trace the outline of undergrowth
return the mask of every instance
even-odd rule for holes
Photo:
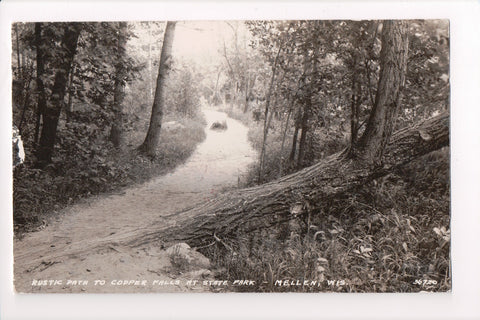
[[[354,190],[327,203],[309,205],[306,213],[292,221],[280,223],[275,227],[248,233],[239,232],[228,239],[222,239],[230,248],[220,245],[205,249],[205,254],[211,258],[220,272],[218,278],[231,280],[248,279],[255,281],[255,286],[243,286],[232,288],[238,291],[265,292],[390,292],[449,291],[451,287],[450,248],[450,197],[449,148],[444,148],[421,157],[386,176],[373,181],[358,190]],[[291,146],[287,143],[282,154],[280,145],[282,137],[279,129],[273,129],[268,138],[265,171],[266,182],[279,177],[279,161],[287,157]],[[319,141],[309,140],[311,152],[308,158],[311,163],[344,147],[341,137],[330,136]],[[239,112],[226,112],[249,126],[249,138],[256,151],[261,148],[263,129],[261,123],[255,123]],[[251,167],[247,185],[257,185],[258,163]],[[299,169],[285,165],[283,175]]]
[[[293,129],[293,120],[290,120],[288,129],[285,136],[285,140],[283,142],[283,133],[285,129],[285,125],[284,121],[279,121],[273,118],[269,129],[266,144],[265,163],[262,176],[263,180],[259,182],[259,165],[258,161],[251,165],[245,181],[242,186],[247,187],[271,181],[287,174],[295,172],[302,168],[310,166],[319,160],[325,157],[341,150],[347,146],[344,136],[339,134],[334,130],[329,130],[324,127],[314,129],[314,133],[310,132],[307,136],[304,161],[301,165],[297,164],[298,150],[298,143],[297,146],[296,155],[293,161],[289,160],[292,147]],[[255,150],[260,154],[263,142],[263,131],[264,119],[255,122],[250,111],[245,113],[237,108],[233,108],[225,106],[219,110],[227,113],[228,116],[241,122],[249,128],[248,135],[248,139]]]
[[[53,163],[42,170],[33,168],[33,163],[28,163],[15,168],[13,187],[14,227],[17,235],[34,230],[44,224],[62,208],[85,197],[118,190],[129,185],[146,181],[152,177],[166,173],[185,161],[205,137],[204,126],[204,120],[200,118],[194,119],[185,118],[177,121],[183,125],[174,131],[163,130],[156,159],[151,159],[139,153],[135,150],[144,135],[140,132],[137,140],[134,134],[129,136],[130,142],[128,148],[121,150],[113,148],[104,138],[82,142],[76,136],[70,137],[61,131]],[[79,129],[90,128],[89,124]]]
[[[240,279],[255,279],[255,286],[235,288],[236,290],[258,292],[289,292],[293,291],[308,292],[324,291],[347,292],[388,292],[449,291],[451,287],[450,252],[449,176],[448,148],[422,157],[394,173],[365,185],[361,190],[354,191],[321,206],[311,207],[308,213],[288,223],[280,223],[277,227],[258,231],[248,234],[239,234],[230,239],[225,239],[234,250],[230,251],[221,246],[210,248],[206,254],[213,258],[219,269],[223,271],[218,278],[233,280]]]

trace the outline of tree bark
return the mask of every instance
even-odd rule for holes
[[[248,110],[248,106],[249,88],[249,78],[248,73],[245,77],[245,88],[244,103],[244,107],[243,111],[245,114]]]
[[[268,116],[268,120],[266,119],[265,123],[264,134],[262,144],[261,154],[260,158],[259,177],[259,182],[263,184],[263,177],[265,166],[265,156],[266,152],[267,138],[269,129],[273,115],[273,112],[269,112],[271,113]]]
[[[20,134],[23,135],[23,124],[25,120],[26,112],[27,109],[29,105],[30,99],[30,92],[29,88],[33,77],[33,69],[29,69],[28,76],[26,71],[24,71],[24,79],[23,81],[25,82],[24,89],[25,95],[23,96],[23,100],[22,111],[18,127]],[[26,67],[23,68],[26,69]]]
[[[297,162],[296,167],[301,169],[304,164],[305,152],[306,139],[308,131],[308,121],[310,116],[311,102],[309,97],[307,104],[304,107],[301,123],[301,133],[299,143],[299,149]]]
[[[42,78],[45,72],[44,57],[44,52],[42,46],[42,23],[37,22],[35,25],[35,33],[36,55],[36,71],[37,93],[37,103],[36,118],[34,138],[34,145],[36,149],[39,141],[40,127],[40,123],[42,115],[46,107],[46,100],[44,84]]]
[[[18,28],[18,24],[16,23],[15,22],[14,27],[16,41],[16,45],[17,63],[17,68],[18,78],[21,79],[22,77],[22,69],[20,55],[19,35]]]
[[[51,96],[48,100],[42,114],[43,123],[39,143],[37,150],[37,167],[42,168],[51,162],[56,136],[59,117],[61,111],[64,106],[64,100],[67,82],[73,61],[74,56],[76,52],[78,40],[81,30],[81,23],[68,23],[65,27],[64,34],[62,38],[62,48],[58,56],[59,62],[59,66],[56,72]]]
[[[70,122],[72,120],[73,110],[73,96],[74,92],[73,87],[74,78],[75,70],[75,64],[72,64],[72,66],[69,77],[67,93],[68,93],[66,110],[66,122]]]
[[[154,243],[166,245],[180,241],[186,242],[192,246],[204,246],[238,234],[273,226],[283,221],[287,221],[301,214],[315,215],[332,199],[349,191],[362,188],[369,182],[385,175],[397,168],[421,156],[449,145],[449,113],[446,112],[418,124],[400,130],[390,136],[381,151],[382,161],[373,162],[367,157],[365,162],[362,157],[352,157],[349,148],[323,159],[314,165],[266,184],[244,189],[230,191],[187,210],[170,215],[142,230],[133,234],[126,234],[122,241],[124,245],[137,246]],[[389,61],[383,58],[383,63],[399,65],[403,52],[398,51],[395,58]],[[391,103],[384,104],[376,103],[376,112],[386,113],[384,108],[391,107]],[[400,76],[396,80],[401,80],[402,76],[395,72],[382,76],[383,81],[391,82],[390,76]],[[367,145],[364,149],[368,156],[374,150],[378,150],[377,146],[371,148]],[[394,113],[390,112],[390,117],[385,122],[394,122]],[[389,125],[382,123],[382,137]],[[391,46],[396,42],[384,41],[385,46]],[[391,94],[398,96],[399,92],[389,90]],[[390,67],[382,64],[381,71]],[[393,32],[387,28],[384,32]],[[379,88],[386,85],[379,83]],[[390,37],[384,34],[385,40]],[[380,96],[375,100],[381,100]]]
[[[223,43],[223,49],[224,57],[226,61],[231,74],[231,87],[230,106],[231,110],[233,110],[235,97],[236,93],[237,77],[233,68],[231,64],[227,54],[225,40]],[[233,30],[233,27],[227,23],[227,25],[229,25]]]
[[[215,85],[213,92],[213,96],[212,101],[213,105],[219,105],[221,102],[222,104],[222,98],[221,100],[220,94],[218,90],[218,86],[220,77],[222,71],[220,69],[217,74],[217,77]]]
[[[316,52],[318,48],[317,46],[317,42],[315,42],[312,57],[310,57],[308,51],[303,52],[303,69],[304,67],[303,75],[304,75],[303,79],[304,83],[307,81],[305,75],[312,65],[310,81],[308,85],[307,94],[306,100],[303,107],[303,111],[300,122],[301,133],[300,137],[299,146],[298,156],[296,166],[297,170],[304,166],[305,150],[306,141],[308,130],[308,124],[312,107],[312,100],[314,92],[314,78],[317,72],[317,63]]]
[[[365,131],[356,147],[352,148],[352,155],[370,163],[381,161],[383,153],[392,133],[401,100],[403,86],[404,88],[408,53],[408,40],[406,30],[406,23],[402,21],[394,21],[390,20],[383,23],[382,42],[382,46],[380,54],[380,63],[381,67],[380,72],[377,93],[375,99],[375,103],[371,112]]]
[[[240,231],[245,232],[268,227],[293,218],[292,207],[300,205],[307,214],[307,206],[310,213],[319,212],[319,208],[329,200],[356,188],[360,188],[370,181],[390,173],[394,169],[418,157],[449,145],[449,113],[444,113],[420,124],[397,131],[391,138],[391,142],[386,147],[382,164],[378,167],[349,157],[347,150],[331,155],[312,166],[264,185],[228,192],[194,208],[172,215],[171,223],[153,225],[142,233],[125,240],[129,245],[139,246],[150,242],[171,243],[181,241],[187,242],[192,246],[202,246],[215,240],[214,236],[221,239]]]
[[[127,72],[124,61],[126,53],[127,33],[127,22],[119,22],[118,28],[119,26],[117,41],[117,53],[115,69],[115,80],[114,89],[113,106],[114,118],[110,132],[110,140],[116,149],[122,145],[123,119],[125,91]]]
[[[264,113],[265,115],[263,133],[263,139],[260,157],[259,179],[260,183],[263,179],[264,163],[265,159],[266,147],[266,142],[271,121],[271,115],[269,115],[269,112],[273,114],[270,110],[271,97],[273,93],[273,89],[277,70],[277,65],[280,54],[283,48],[283,43],[280,43],[279,47],[272,66],[272,75],[270,81],[269,88],[266,96],[265,109]]]
[[[152,53],[151,55],[152,49],[152,44],[149,40],[148,45],[148,70],[149,80],[148,78],[149,95],[147,101],[153,101],[154,99],[153,85],[154,81],[153,68],[152,57],[151,59]],[[150,27],[149,32],[150,39],[152,38],[152,31]]]
[[[298,133],[300,128],[299,118],[298,120],[299,115],[297,114],[295,121],[295,128],[292,140],[292,146],[289,158],[289,162],[292,164],[294,164],[295,157],[296,153],[298,137]]]
[[[168,74],[171,68],[172,58],[172,48],[176,23],[176,22],[168,21],[166,27],[164,37],[159,65],[159,70],[157,78],[157,82],[149,127],[146,137],[143,143],[139,148],[139,150],[152,157],[156,156],[156,150],[158,146],[160,138],[160,133],[162,124],[163,112],[166,94],[166,82]]]
[[[387,174],[394,168],[408,162],[417,157],[447,145],[449,141],[449,114],[445,113],[416,126],[400,130],[390,140],[401,95],[401,90],[405,79],[407,51],[408,49],[405,22],[387,21],[384,25],[380,62],[381,68],[376,101],[360,146],[353,158],[351,150],[347,149],[324,159],[312,166],[264,185],[226,193],[202,205],[175,215],[176,226],[156,226],[152,232],[146,232],[138,238],[133,240],[131,244],[140,244],[153,241],[185,241],[192,245],[202,245],[211,240],[229,236],[239,230],[244,232],[273,225],[293,218],[292,209],[300,206],[304,212],[318,212],[323,203],[348,191],[363,186],[370,181]]]
[[[290,96],[289,102],[289,106],[290,105],[285,123],[285,127],[283,131],[282,138],[280,153],[281,158],[279,162],[279,170],[278,177],[280,178],[283,174],[283,167],[285,160],[283,157],[285,146],[286,137],[290,120],[291,115],[293,108],[291,105],[293,100]]]
[[[254,73],[252,78],[248,77],[247,80],[247,85],[248,83],[247,89],[245,105],[244,109],[244,113],[246,113],[248,111],[249,107],[249,102],[250,98],[252,95],[252,91],[255,85],[257,75],[255,74]]]

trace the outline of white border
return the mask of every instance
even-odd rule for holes
[[[1,259],[0,319],[127,318],[190,318],[201,319],[247,318],[304,319],[317,318],[354,319],[414,318],[451,319],[480,318],[480,257],[479,242],[480,214],[478,182],[480,178],[480,136],[479,132],[480,112],[480,52],[479,3],[474,1],[402,1],[273,2],[202,2],[109,1],[0,1],[0,151],[1,206],[0,217],[0,255]],[[452,161],[452,229],[453,292],[444,294],[210,294],[182,294],[94,295],[90,294],[76,295],[18,295],[13,293],[11,194],[11,125],[10,24],[14,21],[25,21],[172,20],[201,20],[260,19],[319,19],[448,18],[451,22],[451,63],[452,105],[451,147]]]

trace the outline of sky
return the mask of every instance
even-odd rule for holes
[[[198,63],[207,62],[212,62],[209,60],[220,59],[220,50],[223,44],[223,39],[227,36],[226,32],[228,27],[224,22],[212,22],[204,21],[202,22],[178,22],[176,27],[173,46],[173,55],[178,58],[182,57],[188,60],[192,60]]]
[[[234,39],[235,29],[237,30],[239,44],[246,39],[247,30],[242,21],[177,21],[172,49],[172,53],[176,60],[184,60],[193,62],[200,64],[217,65],[220,59],[224,59],[223,54],[223,44],[226,43],[229,52]],[[129,45],[134,54],[147,54],[147,51],[138,51],[138,48],[143,45],[151,45],[151,59],[158,60],[161,48],[160,45],[163,38],[163,31],[165,27],[165,22],[160,22],[156,25],[152,24],[148,26],[140,23],[133,23],[134,32],[137,36],[129,40]]]
[[[242,21],[179,21],[176,26],[174,41],[172,50],[174,56],[179,57],[199,63],[214,63],[219,59],[224,59],[223,54],[223,47],[225,41],[227,48],[231,47],[234,40],[235,30],[236,28],[239,45],[248,38],[246,28]]]

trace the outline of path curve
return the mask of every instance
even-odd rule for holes
[[[219,193],[222,189],[235,186],[246,172],[248,165],[255,160],[256,154],[247,140],[247,128],[239,122],[228,117],[224,113],[205,108],[204,113],[207,121],[206,138],[187,161],[173,172],[140,185],[127,189],[121,194],[108,195],[91,201],[66,208],[63,217],[40,231],[28,234],[21,240],[14,240],[14,278],[16,290],[20,292],[150,292],[203,291],[207,288],[200,286],[186,286],[176,280],[198,277],[207,277],[201,270],[188,270],[182,276],[173,271],[170,261],[170,257],[163,249],[152,244],[138,248],[131,248],[122,244],[122,240],[133,237],[153,224],[164,223],[173,223],[164,217],[175,212],[188,208]],[[147,280],[147,285],[112,285],[111,280]],[[226,131],[208,130],[213,122],[226,119],[228,126]],[[95,280],[105,280],[107,284],[102,286],[93,284]],[[52,285],[44,280],[63,280]],[[150,284],[155,280],[159,283],[169,283],[154,286]],[[76,285],[73,280],[87,281]]]

